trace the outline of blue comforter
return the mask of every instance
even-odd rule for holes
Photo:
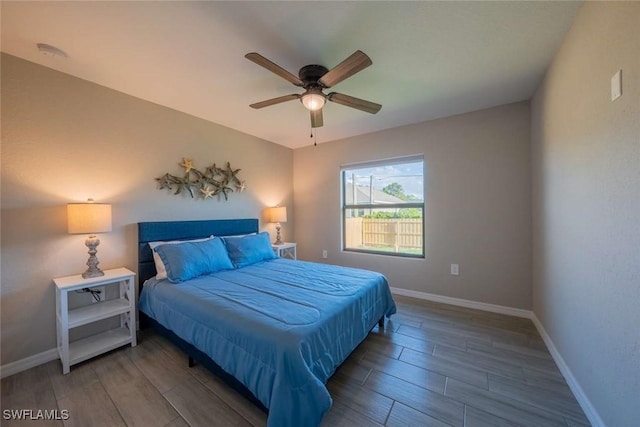
[[[151,279],[145,285],[140,297],[140,310],[206,354],[222,368],[243,383],[269,410],[268,427],[292,427],[317,426],[333,402],[324,384],[382,316],[391,316],[396,310],[386,278],[379,273],[351,268],[283,259],[276,259],[233,270],[220,272],[177,284]]]

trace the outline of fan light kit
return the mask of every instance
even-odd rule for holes
[[[320,91],[316,92],[308,92],[302,95],[300,99],[302,103],[307,109],[311,111],[315,111],[319,110],[324,106],[325,102],[325,97]]]
[[[379,104],[335,92],[324,95],[323,89],[329,88],[348,78],[372,64],[371,58],[359,50],[330,70],[320,65],[308,65],[301,68],[296,76],[256,52],[245,54],[246,58],[287,80],[296,86],[304,88],[305,92],[301,94],[294,94],[286,95],[249,105],[254,109],[258,109],[288,101],[298,99],[310,112],[312,129],[323,126],[323,117],[322,110],[327,100],[373,114],[377,113],[383,107]]]

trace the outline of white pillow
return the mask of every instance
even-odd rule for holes
[[[162,260],[159,255],[154,249],[158,246],[169,244],[178,244],[188,242],[201,242],[213,239],[214,237],[213,235],[206,238],[196,239],[190,240],[168,241],[162,241],[150,242],[148,243],[150,247],[152,252],[157,274],[156,275],[156,279],[159,280],[166,279],[167,275],[166,268]]]

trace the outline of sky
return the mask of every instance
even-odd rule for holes
[[[365,168],[352,167],[345,170],[348,182],[351,182],[351,177],[355,172],[357,185],[368,186],[371,181],[371,177],[373,177],[373,189],[382,190],[386,185],[396,182],[402,185],[405,194],[411,194],[423,201],[424,175],[424,170],[423,161],[412,161],[414,162]]]

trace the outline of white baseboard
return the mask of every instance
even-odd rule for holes
[[[0,378],[4,378],[40,365],[50,362],[59,358],[57,349],[54,348],[32,356],[27,357],[23,359],[8,363],[0,367]]]
[[[521,309],[498,305],[457,298],[422,292],[391,287],[391,292],[395,294],[405,296],[442,303],[490,312],[514,316],[524,318],[531,318],[532,314],[530,310]]]
[[[550,352],[554,360],[570,388],[584,412],[593,427],[606,427],[606,426],[570,369],[559,352],[537,316],[532,311],[531,319],[539,332]]]
[[[558,367],[579,404],[593,427],[607,427],[604,423],[577,380],[560,354],[555,345],[539,320],[533,311],[492,304],[422,292],[391,287],[391,292],[394,294],[453,305],[496,313],[531,319],[547,346],[551,355]]]

